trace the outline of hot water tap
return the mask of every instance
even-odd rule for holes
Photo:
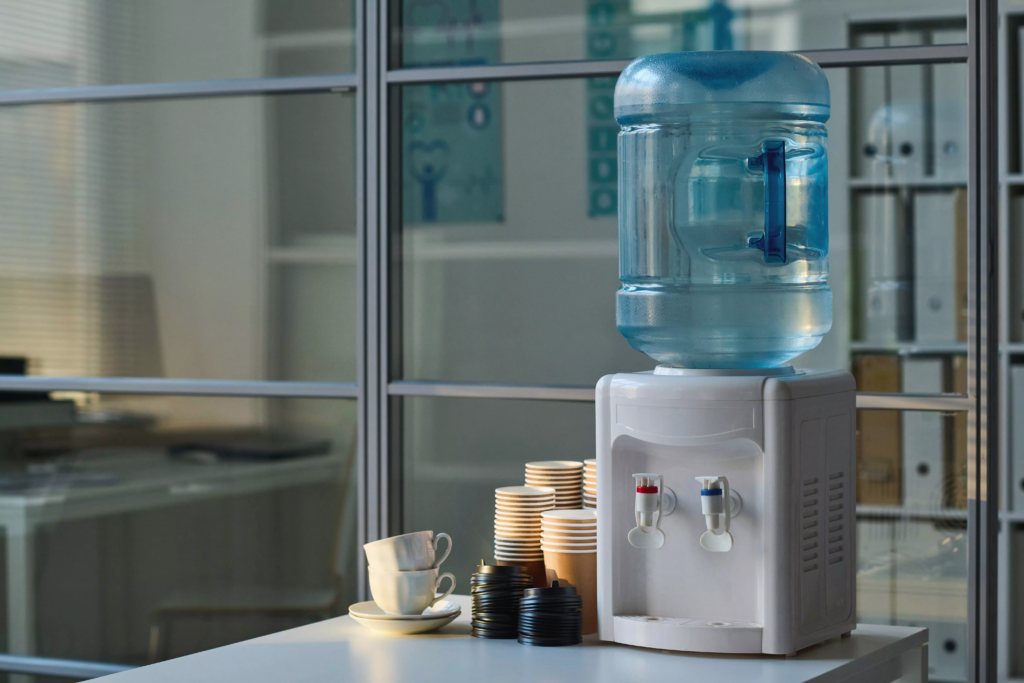
[[[662,474],[638,473],[633,475],[636,484],[635,513],[637,526],[628,533],[628,541],[635,548],[648,549],[658,549],[664,545],[665,536],[660,527],[662,517],[671,514],[676,505],[676,497],[673,491],[664,485]]]

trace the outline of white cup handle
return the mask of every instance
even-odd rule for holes
[[[443,563],[450,553],[452,548],[452,538],[447,534],[442,532],[436,535],[433,541],[433,547],[436,557],[438,542],[443,538],[448,540],[446,551],[440,559],[436,560],[432,567],[433,568],[438,568]]]
[[[431,604],[431,606],[448,597],[454,591],[456,584],[455,577],[450,573],[445,573],[440,575],[435,584],[435,591],[438,589],[441,583],[446,577],[450,579],[451,584],[447,591],[440,595],[435,595],[434,601]]]

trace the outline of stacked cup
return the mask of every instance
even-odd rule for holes
[[[584,477],[583,508],[597,509],[597,459],[589,459],[584,461]]]
[[[423,613],[427,608],[449,596],[455,588],[455,577],[449,573],[439,574],[439,567],[451,551],[451,539],[445,532],[434,535],[433,531],[422,531],[388,538],[365,544],[364,549],[368,562],[370,590],[375,604],[388,615],[418,615]],[[443,555],[437,558],[437,544],[442,538],[447,539],[447,547]],[[451,583],[447,591],[437,596],[436,591],[447,576]]]
[[[582,634],[587,635],[597,632],[597,510],[579,509],[575,510],[554,510],[543,513],[541,541],[548,583],[558,582],[562,585],[574,586],[582,599]]]
[[[533,576],[535,586],[546,586],[541,541],[541,513],[554,509],[556,496],[555,489],[524,486],[501,487],[495,490],[495,558],[499,566],[523,566]]]
[[[578,509],[582,507],[583,462],[575,461],[539,461],[526,464],[526,486],[550,487],[554,489],[556,493],[555,509]]]

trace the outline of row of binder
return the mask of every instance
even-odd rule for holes
[[[905,341],[946,344],[966,341],[967,321],[967,194],[965,189],[952,190],[864,192],[858,195],[856,205],[856,261],[858,338],[865,342],[890,343]]]
[[[966,183],[968,174],[968,74],[965,64],[942,64],[938,65],[907,65],[863,68],[854,70],[851,103],[855,134],[853,174],[863,179],[913,182],[928,178]],[[903,45],[966,43],[966,32],[962,30],[935,30],[928,31],[905,31],[863,36],[858,43],[860,47],[881,47]]]

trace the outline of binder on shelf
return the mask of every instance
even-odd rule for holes
[[[1024,511],[1024,365],[1010,365],[1010,410],[1011,470],[1013,494],[1013,510],[1017,512]]]
[[[889,156],[891,152],[891,127],[886,124],[888,112],[886,99],[888,72],[888,67],[863,67],[852,70],[855,93],[852,99],[854,106],[852,114],[854,128],[853,162],[853,175],[865,179],[882,181],[890,177]],[[858,47],[884,47],[886,43],[883,34],[859,36]]]
[[[926,98],[927,90],[925,80],[927,71],[925,65],[901,65],[888,67],[890,83],[889,89],[890,99],[887,125],[891,127],[892,142],[891,147],[893,178],[899,181],[914,182],[926,176],[925,156],[930,154],[931,141],[925,137],[929,127],[924,123],[931,104]],[[890,34],[888,46],[923,45],[922,33],[916,31],[901,31]]]
[[[1009,292],[1009,332],[1011,340],[1017,342],[1024,341],[1024,272],[1019,268],[1010,267],[1008,275],[1010,281]],[[1017,193],[1011,188],[1009,199],[1008,223],[1011,264],[1018,264],[1024,261],[1024,194]]]
[[[944,487],[947,507],[957,509],[967,509],[967,462],[968,420],[966,412],[958,412],[946,417],[946,421],[952,433],[951,442],[946,451],[947,460],[944,469]],[[967,394],[967,356],[958,355],[951,358],[951,392],[961,394]]]
[[[899,194],[891,192],[867,192],[858,194],[856,199],[858,228],[857,261],[860,300],[858,310],[860,338],[865,342],[890,343],[912,338],[913,319],[911,315],[912,293],[904,203]]]
[[[926,411],[906,411],[902,415],[903,503],[905,507],[918,510],[936,510],[942,508],[944,501],[943,473],[946,443],[944,417],[941,413]],[[902,365],[902,391],[909,393],[943,393],[944,361],[940,358],[905,358]]]
[[[901,501],[901,416],[899,411],[859,410],[857,414],[857,502],[862,504],[885,505],[899,505]],[[863,354],[854,357],[853,365],[858,391],[869,392],[899,392],[901,386],[899,357],[895,355],[883,355]]]
[[[932,145],[935,177],[939,179],[967,183],[969,143],[968,138],[967,101],[968,87],[966,64],[937,64],[932,66],[932,89],[934,100],[932,111],[934,116]],[[967,33],[961,30],[934,31],[933,42],[937,44],[959,44],[967,42]]]
[[[914,298],[915,338],[920,343],[953,343],[958,336],[957,247],[956,195],[953,191],[915,192],[913,213],[914,229],[913,245],[914,255]],[[936,391],[941,391],[941,375]]]

